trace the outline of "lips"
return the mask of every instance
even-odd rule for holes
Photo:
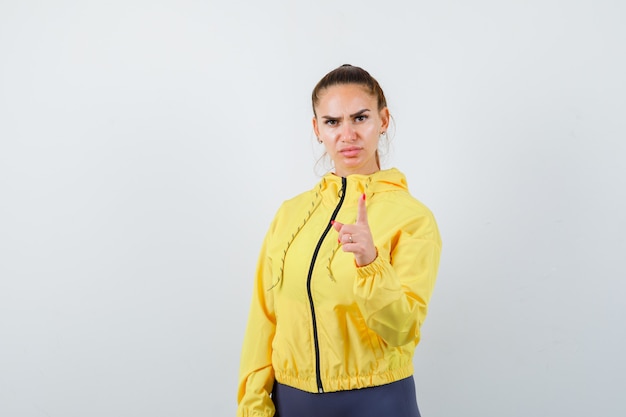
[[[348,157],[354,157],[358,155],[362,149],[362,148],[352,146],[354,147],[349,147],[342,149],[339,151],[343,156]]]

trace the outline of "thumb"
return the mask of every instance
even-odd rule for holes
[[[366,195],[367,194],[363,193],[358,202],[358,207],[356,223],[359,224],[363,224],[367,225],[368,223],[367,213],[366,202]]]
[[[343,227],[343,224],[337,221],[332,220],[331,223],[334,229],[338,232],[340,232],[342,227]]]

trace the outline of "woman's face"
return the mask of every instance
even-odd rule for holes
[[[388,129],[389,113],[387,107],[378,112],[378,105],[376,97],[370,95],[364,87],[356,84],[345,84],[332,86],[322,90],[316,109],[317,116],[313,118],[313,127],[316,135],[323,143],[328,154],[334,163],[336,175],[344,177],[351,174],[370,174],[376,172],[380,169],[376,160],[376,153],[380,134]]]

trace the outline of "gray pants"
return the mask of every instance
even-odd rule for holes
[[[352,390],[318,394],[305,392],[283,384],[275,383],[272,398],[276,408],[275,417],[420,417],[416,399],[415,388],[413,377],[409,377],[386,385]]]

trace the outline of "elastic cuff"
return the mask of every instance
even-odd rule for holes
[[[379,255],[377,249],[377,255],[375,259],[370,263],[366,265],[362,266],[356,266],[358,277],[365,278],[370,277],[378,274],[385,269],[385,260]]]

